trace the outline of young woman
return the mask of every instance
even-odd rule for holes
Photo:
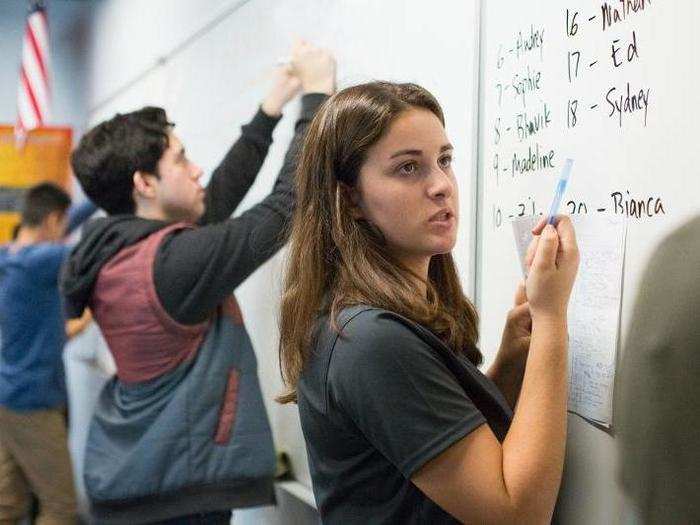
[[[562,473],[566,431],[567,368],[567,304],[579,262],[571,221],[561,217],[555,227],[538,224],[528,257],[530,273],[516,295],[516,306],[510,311],[495,364],[484,376],[477,368],[483,358],[477,347],[477,314],[461,289],[452,256],[459,215],[457,182],[451,166],[453,149],[445,133],[442,110],[431,94],[417,85],[377,82],[344,89],[327,101],[311,123],[297,169],[298,202],[292,230],[289,265],[282,302],[280,360],[288,392],[279,399],[283,402],[298,401],[316,499],[324,523],[547,523],[551,518]]]

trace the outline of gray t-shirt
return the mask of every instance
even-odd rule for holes
[[[484,423],[488,423],[499,440],[504,440],[513,414],[497,387],[464,356],[453,353],[430,331],[392,312],[365,306],[345,309],[339,316],[340,336],[331,328],[327,317],[321,319],[315,345],[298,387],[300,417],[307,447],[315,496],[323,522],[330,524],[458,523],[455,519],[423,494],[410,480],[411,476],[426,463]]]

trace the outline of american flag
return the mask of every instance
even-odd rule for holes
[[[15,132],[19,140],[22,140],[31,129],[45,125],[50,117],[51,101],[49,71],[50,62],[48,25],[46,11],[42,1],[33,1],[27,17],[23,43],[22,62],[20,70],[20,78],[18,94],[18,111]]]

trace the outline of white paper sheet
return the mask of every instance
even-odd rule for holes
[[[569,305],[568,317],[569,327],[569,411],[608,428],[612,420],[612,399],[615,370],[622,288],[626,223],[623,219],[603,216],[579,216],[572,218],[576,232],[580,255],[580,266]],[[512,222],[520,264],[524,268],[524,256],[531,237],[530,230],[540,217],[529,217]]]

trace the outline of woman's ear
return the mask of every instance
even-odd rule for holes
[[[155,183],[156,177],[150,174],[140,171],[136,171],[133,176],[133,182],[135,195],[147,198],[155,198]]]
[[[353,218],[357,220],[361,219],[365,219],[360,192],[357,187],[353,187],[341,182],[339,184],[339,190],[343,195],[349,205],[350,212]]]

